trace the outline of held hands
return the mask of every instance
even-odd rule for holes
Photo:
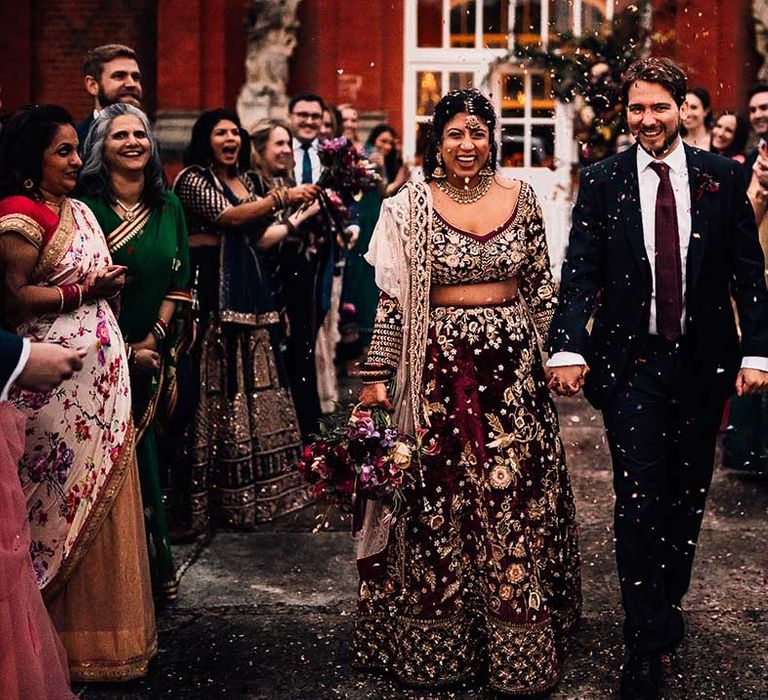
[[[762,393],[768,390],[768,372],[754,369],[742,368],[737,375],[735,386],[737,396],[742,396]]]
[[[391,413],[394,409],[387,395],[386,383],[381,382],[370,384],[364,384],[359,394],[359,402],[362,406],[369,407],[378,406]]]
[[[125,283],[125,274],[127,270],[127,266],[117,265],[111,265],[98,271],[92,272],[87,276],[83,286],[83,299],[111,298],[120,292]]]
[[[547,387],[555,393],[561,396],[571,396],[576,394],[583,387],[587,373],[589,372],[589,367],[586,365],[571,365],[547,368]]]
[[[26,364],[16,382],[19,386],[30,391],[47,392],[57,387],[63,380],[68,379],[83,366],[83,359],[88,351],[84,348],[78,349],[72,349],[51,343],[42,343],[32,342],[30,348],[30,353]]]
[[[160,355],[153,350],[146,347],[139,347],[135,344],[134,347],[132,367],[136,374],[151,374],[158,370],[160,365]]]

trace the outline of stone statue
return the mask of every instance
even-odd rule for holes
[[[241,89],[237,104],[237,110],[244,127],[248,129],[257,121],[266,117],[285,117],[287,104],[288,63],[296,44],[296,31],[299,25],[296,15],[300,0],[250,0],[245,7],[245,22],[248,41],[246,59],[246,82]]]
[[[752,13],[754,22],[755,36],[755,47],[757,52],[764,61],[758,72],[757,81],[763,83],[768,82],[768,4],[763,0],[753,0],[753,9]]]

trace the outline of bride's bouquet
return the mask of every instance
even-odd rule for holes
[[[332,506],[344,514],[359,513],[364,500],[383,500],[390,508],[393,518],[406,506],[406,490],[415,483],[421,455],[437,453],[436,442],[424,443],[425,430],[419,430],[413,438],[392,425],[390,414],[381,408],[364,408],[357,405],[347,419],[326,420],[311,444],[305,447],[296,468],[311,486],[315,496],[330,507],[319,517],[321,526],[327,522],[328,512]]]
[[[353,143],[344,136],[318,143],[318,153],[322,168],[317,184],[322,187],[335,190],[344,200],[359,199],[363,192],[373,188],[381,178],[374,166],[367,158],[365,154],[355,147]]]

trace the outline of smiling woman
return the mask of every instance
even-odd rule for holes
[[[31,552],[39,586],[68,654],[73,680],[121,680],[143,676],[157,645],[135,455],[128,370],[124,343],[115,316],[117,297],[125,281],[125,267],[113,264],[102,230],[87,205],[69,198],[80,167],[75,130],[68,113],[56,106],[42,106],[23,109],[5,125],[0,154],[0,236],[0,262],[5,267],[7,287],[18,304],[11,320],[19,334],[38,340],[53,341],[72,348],[87,348],[82,369],[49,394],[17,390],[11,399],[27,417],[24,451],[19,467],[32,536]]]

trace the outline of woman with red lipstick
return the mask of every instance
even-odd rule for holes
[[[293,204],[314,201],[317,190],[315,185],[279,186],[264,194],[252,174],[237,168],[242,142],[238,116],[222,108],[204,113],[195,123],[185,160],[188,167],[180,173],[173,187],[185,210],[188,222],[192,276],[197,295],[201,335],[193,349],[194,365],[199,367],[198,403],[192,429],[191,502],[190,525],[193,531],[204,531],[210,524],[246,528],[304,506],[309,496],[297,473],[287,470],[298,458],[301,441],[295,410],[279,353],[280,319],[261,259],[261,250],[281,241],[308,213],[296,214],[275,225],[273,217]]]
[[[116,103],[104,109],[91,127],[83,151],[85,162],[79,178],[78,196],[93,212],[103,229],[113,260],[127,267],[127,281],[122,291],[119,323],[127,346],[132,392],[132,405],[153,592],[159,604],[176,598],[178,589],[160,484],[160,458],[156,431],[168,420],[176,393],[175,368],[178,357],[187,345],[186,334],[175,334],[174,311],[190,306],[189,279],[189,252],[184,214],[179,199],[165,188],[157,143],[145,114],[131,105]]]
[[[541,210],[529,184],[497,178],[496,116],[489,100],[476,90],[460,90],[445,95],[435,107],[431,139],[424,158],[425,183],[409,183],[395,196],[385,200],[366,258],[373,266],[381,293],[359,401],[364,405],[394,409],[398,428],[439,444],[439,453],[422,458],[412,491],[406,497],[409,508],[394,521],[381,502],[367,502],[358,559],[361,578],[353,645],[355,666],[389,673],[408,685],[434,687],[485,678],[493,692],[524,696],[547,693],[559,679],[571,629],[578,618],[581,600],[574,506],[554,406],[549,395],[537,340],[545,337],[556,305],[556,287],[550,271]]]
[[[74,124],[64,109],[49,105],[22,109],[4,126],[0,148],[0,245],[0,265],[4,266],[12,309],[2,320],[30,339],[86,349],[82,370],[50,392],[15,390],[10,399],[27,418],[24,452],[19,469],[30,524],[32,561],[44,599],[67,652],[72,680],[121,681],[145,675],[157,643],[131,413],[131,395],[125,346],[114,312],[125,278],[125,266],[114,265],[99,224],[88,207],[68,196],[75,187],[81,164]]]

